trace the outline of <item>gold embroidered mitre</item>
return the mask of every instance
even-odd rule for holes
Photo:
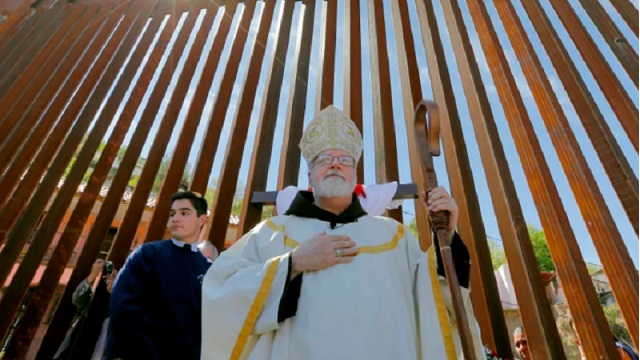
[[[299,146],[304,157],[308,163],[315,159],[318,155],[327,150],[333,149],[347,151],[356,161],[359,161],[363,147],[362,137],[354,122],[343,112],[334,106],[330,105],[318,113],[316,116],[308,125],[302,136]]]

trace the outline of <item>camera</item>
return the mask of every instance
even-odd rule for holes
[[[113,263],[111,261],[107,261],[104,266],[103,271],[103,273],[107,275],[111,275],[113,273],[114,267]]]

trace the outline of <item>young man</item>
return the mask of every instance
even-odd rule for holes
[[[447,308],[448,287],[443,291],[436,267],[437,253],[434,246],[426,253],[421,251],[418,241],[403,225],[389,218],[367,215],[353,191],[356,183],[356,166],[362,152],[362,138],[356,126],[343,112],[331,106],[318,114],[304,132],[299,146],[309,166],[309,180],[314,192],[299,192],[285,213],[262,222],[220,256],[205,276],[203,287],[203,359],[270,359],[274,360],[375,359],[452,359],[461,354],[457,330]],[[458,273],[479,359],[483,357],[482,347],[470,304],[468,287],[469,255],[455,230],[459,208],[443,188],[432,189],[425,202],[430,211],[449,211],[453,258],[457,259]]]
[[[172,204],[168,224],[172,238],[168,240],[152,242],[139,247],[131,253],[115,282],[111,298],[111,306],[110,337],[108,343],[108,358],[137,359],[200,359],[201,325],[201,280],[211,264],[201,253],[197,246],[198,235],[206,221],[207,202],[201,195],[191,192],[178,192],[171,197]]]

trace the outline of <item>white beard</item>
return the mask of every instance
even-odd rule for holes
[[[315,183],[312,184],[314,193],[315,196],[322,197],[343,197],[350,196],[354,190],[357,179],[350,183],[347,182],[338,171],[330,170],[324,178]],[[328,176],[330,175],[337,175],[335,176]]]

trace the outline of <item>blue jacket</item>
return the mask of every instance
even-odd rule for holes
[[[170,240],[163,240],[142,245],[132,252],[118,275],[112,290],[110,308],[109,339],[107,345],[107,358],[138,359],[200,359],[201,335],[201,281],[210,264],[199,251],[195,252],[188,247],[180,248]]]

